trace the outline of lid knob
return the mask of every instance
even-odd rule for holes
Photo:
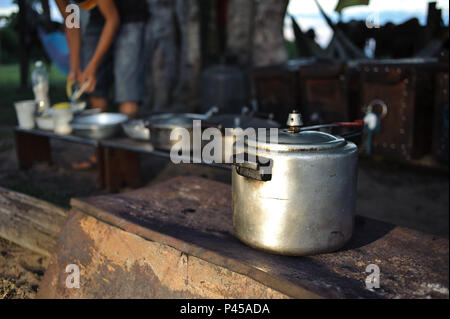
[[[287,126],[288,126],[290,131],[295,133],[300,131],[300,127],[304,126],[303,125],[302,116],[296,109],[289,114],[288,122],[287,120]]]

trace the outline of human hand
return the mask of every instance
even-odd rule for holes
[[[85,92],[88,93],[92,93],[94,90],[96,86],[97,82],[96,73],[96,69],[88,65],[85,70],[81,73],[79,81],[79,85],[82,86],[86,83],[88,83]]]
[[[67,77],[67,83],[70,83],[79,82],[81,74],[81,70],[80,69],[76,69],[74,70],[70,70],[70,71]]]

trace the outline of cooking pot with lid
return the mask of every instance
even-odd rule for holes
[[[357,146],[341,137],[318,131],[300,131],[301,121],[299,113],[294,113],[289,116],[288,129],[278,129],[278,140],[272,140],[267,136],[259,136],[248,138],[242,146],[235,145],[235,157],[246,159],[242,162],[234,162],[232,172],[233,225],[236,236],[245,243],[255,248],[278,254],[301,256],[329,252],[339,249],[352,237],[356,196],[358,153]]]
[[[230,163],[230,157],[232,156],[234,143],[239,139],[241,135],[245,134],[245,130],[249,129],[253,129],[257,130],[261,128],[279,128],[280,124],[270,119],[261,118],[250,115],[242,114],[221,114],[211,117],[208,121],[211,125],[220,129],[222,133],[222,162],[226,163]]]
[[[149,128],[151,137],[150,139],[153,146],[158,149],[165,151],[171,151],[176,145],[181,149],[195,148],[192,140],[194,127],[194,121],[198,120],[201,121],[206,121],[218,111],[218,107],[212,107],[209,111],[204,114],[182,113],[166,113],[153,115],[148,118],[146,122],[146,127]],[[178,132],[182,135],[183,130],[187,130],[190,134],[191,139],[184,141],[180,138],[177,140],[172,140],[171,135]],[[202,145],[198,145],[197,147],[201,149]],[[183,145],[179,145],[181,141]],[[191,149],[195,151],[197,150]]]

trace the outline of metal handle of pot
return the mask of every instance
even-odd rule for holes
[[[275,115],[273,114],[275,113],[269,113],[255,112],[251,112],[251,117],[264,119],[269,120],[274,120]]]
[[[312,126],[304,127],[300,128],[300,132],[305,131],[322,129],[343,128],[355,128],[355,130],[344,134],[340,134],[339,136],[345,139],[348,139],[362,135],[364,126],[364,121],[362,120],[357,120],[353,122],[337,122],[329,124],[324,124]]]
[[[274,119],[274,113],[267,113],[259,112],[255,109],[250,109],[249,107],[245,106],[244,106],[241,111],[241,115],[244,116],[248,116],[254,118],[258,118],[272,120]]]
[[[272,174],[273,160],[261,157],[256,157],[256,161],[248,161],[248,154],[244,153],[233,155],[233,166],[235,166],[237,174],[241,175],[241,176],[255,180],[266,182],[272,180]]]
[[[219,108],[217,106],[213,106],[211,109],[204,114],[205,119],[207,119],[211,118],[211,117],[219,112]]]
[[[147,120],[144,120],[144,126],[145,128],[150,130],[153,129],[153,126],[150,120],[149,119],[145,119]]]

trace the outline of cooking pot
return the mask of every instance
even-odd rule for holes
[[[258,136],[247,139],[241,146],[235,145],[236,161],[233,165],[232,174],[233,225],[236,236],[245,243],[255,248],[278,254],[300,256],[329,252],[339,249],[352,237],[356,196],[358,152],[357,146],[341,137],[318,131],[300,131],[301,121],[300,113],[292,113],[289,118],[289,129],[278,129],[278,141],[269,140],[268,136]],[[238,157],[245,160],[238,162]]]
[[[233,153],[233,148],[234,144],[248,128],[252,128],[256,130],[262,128],[266,129],[271,128],[279,128],[280,124],[270,119],[266,119],[244,114],[223,114],[212,116],[208,121],[210,125],[218,127],[222,133],[222,161],[225,163],[231,163],[230,158]]]
[[[182,113],[168,113],[158,114],[150,116],[146,122],[146,126],[150,129],[151,143],[157,149],[165,151],[171,151],[176,144],[180,148],[187,149],[188,147],[192,150],[194,144],[192,140],[194,124],[193,121],[196,120],[206,121],[214,114],[218,112],[218,107],[214,107],[204,114]],[[180,139],[176,140],[172,140],[170,139],[172,132],[177,132],[175,131],[188,130],[192,139],[182,142],[187,144],[180,145]]]
[[[237,67],[230,65],[216,65],[204,70],[202,77],[202,109],[206,111],[211,105],[215,105],[219,108],[221,113],[234,113],[239,112],[242,105],[244,105],[247,98],[246,93],[246,78],[244,73]]]

